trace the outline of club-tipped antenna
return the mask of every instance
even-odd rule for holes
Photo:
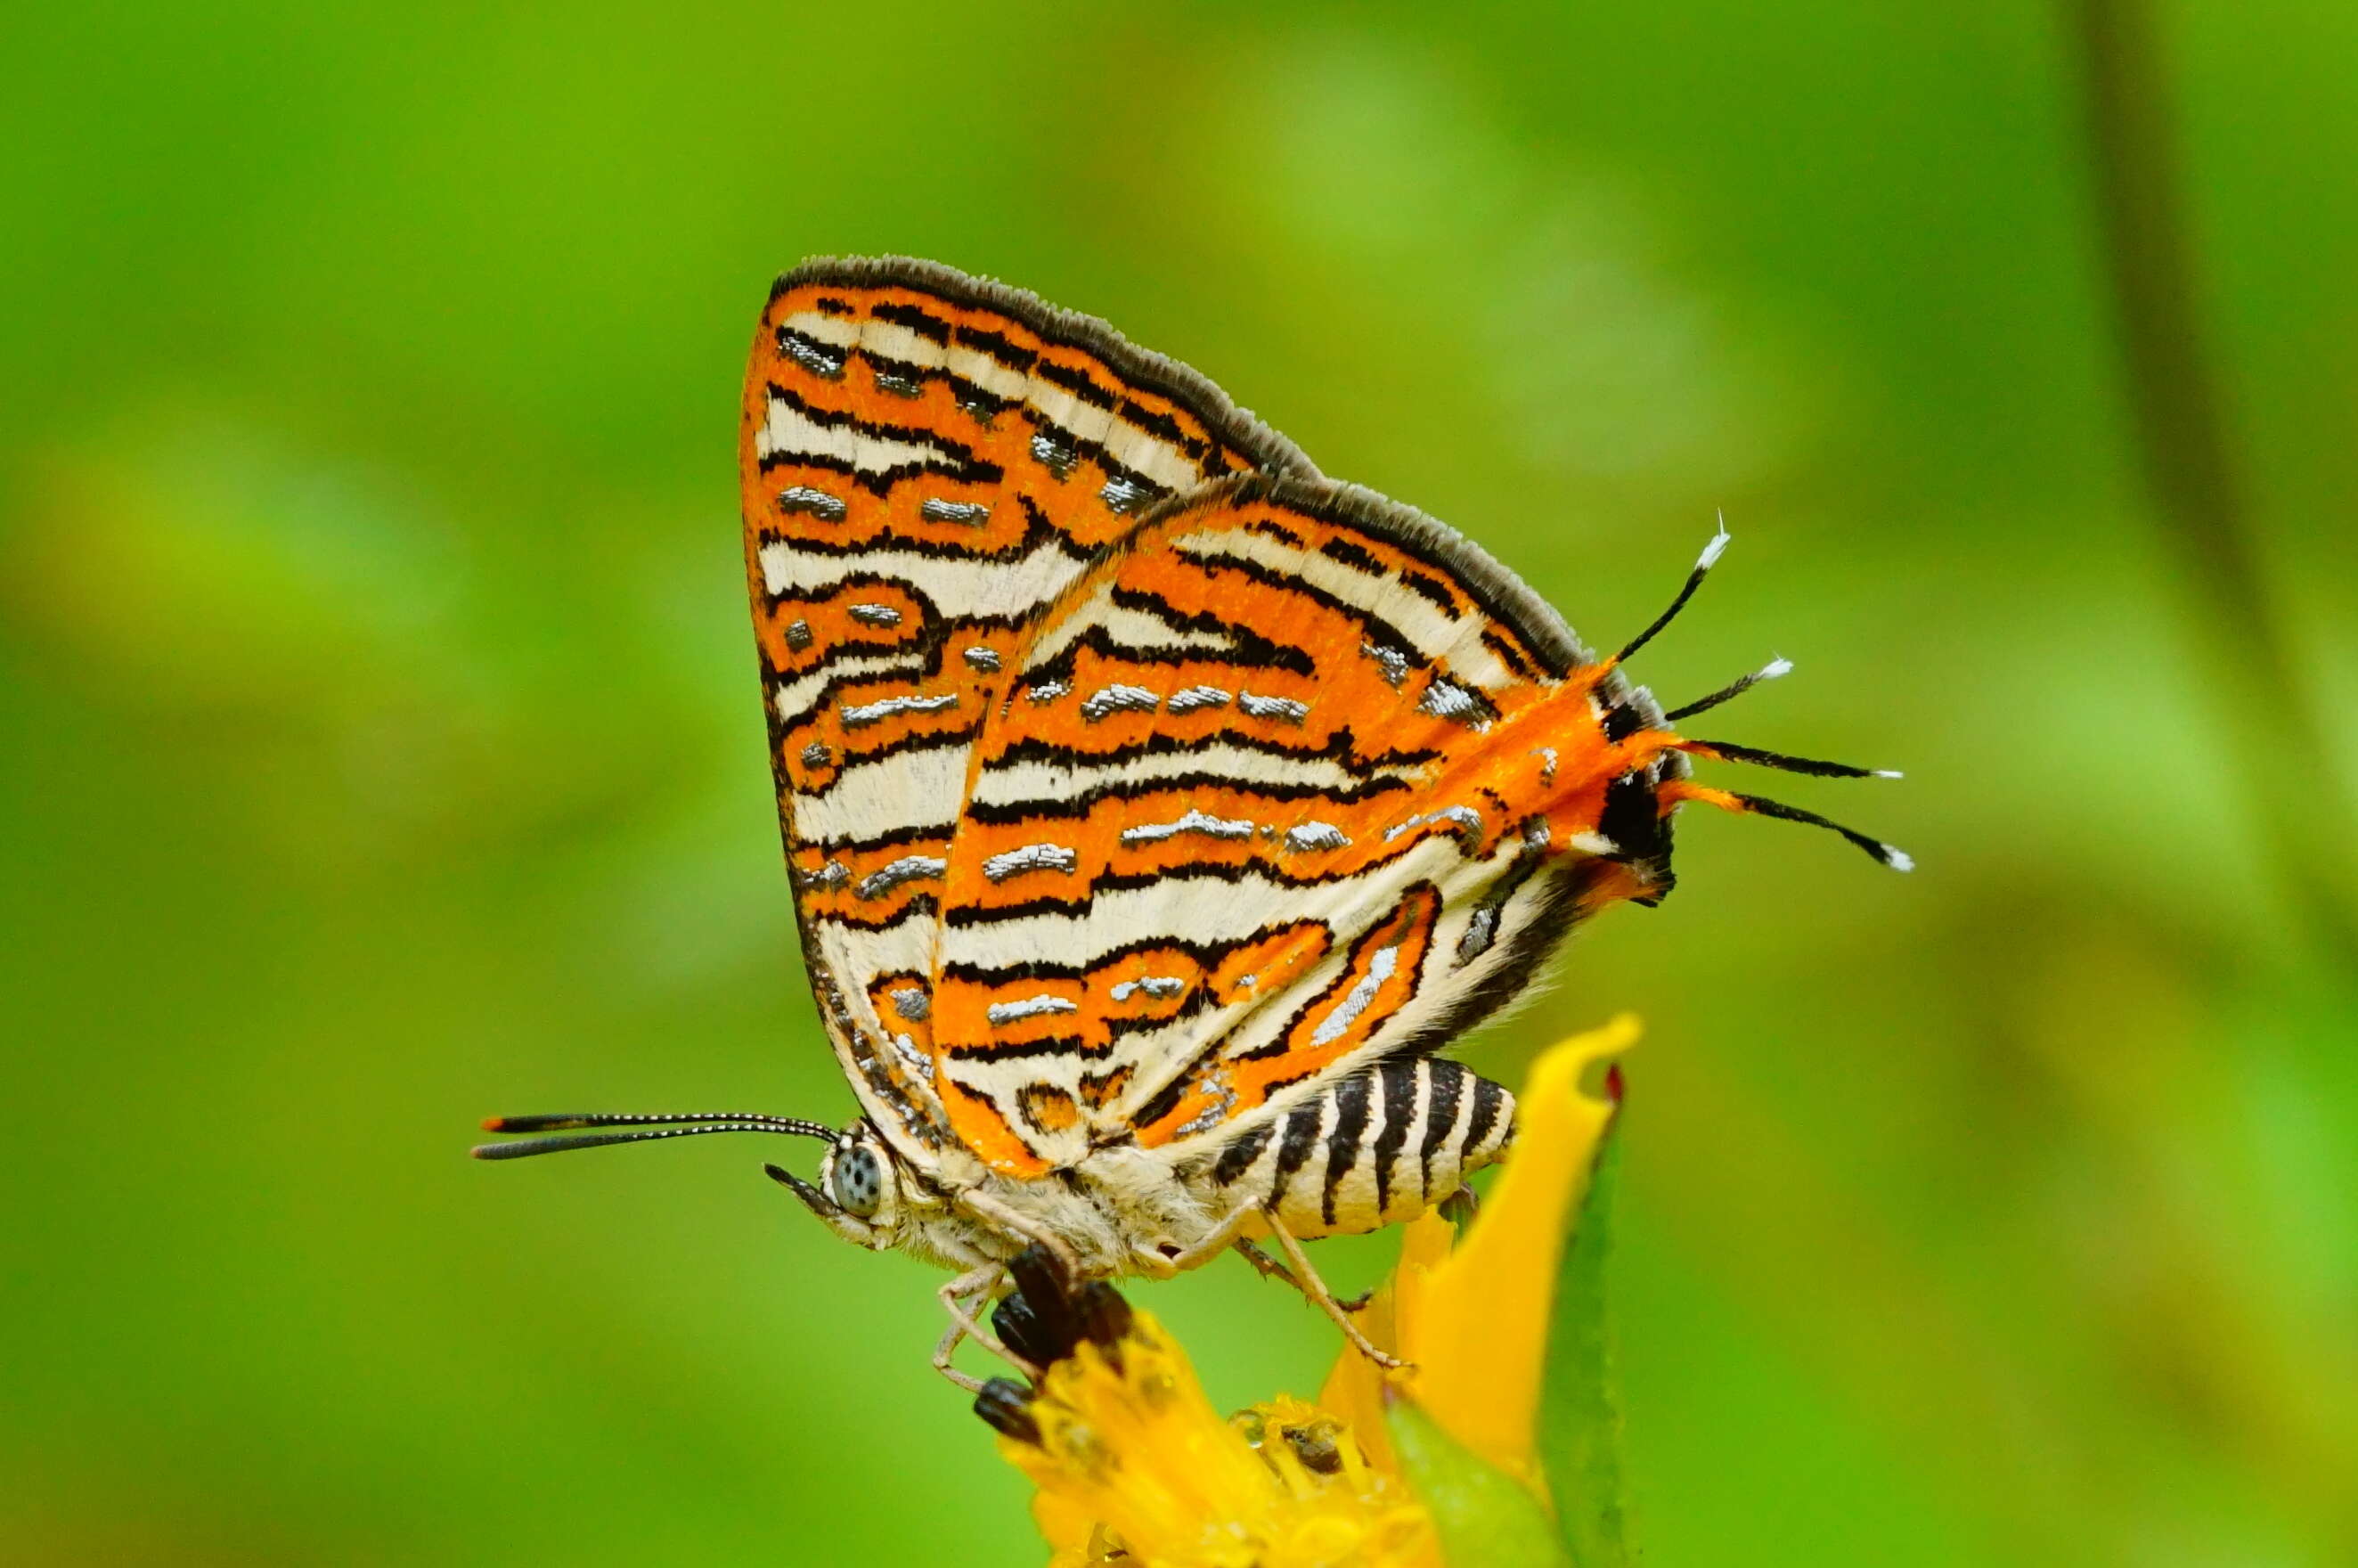
[[[1716,534],[1706,545],[1681,589],[1668,608],[1614,656],[1613,665],[1624,663],[1669,625],[1688,603],[1731,541],[1721,515]]]
[[[1716,707],[1740,695],[1760,683],[1779,678],[1791,672],[1793,664],[1780,655],[1760,668],[1743,676],[1706,697],[1665,714],[1663,721],[1673,723]]]
[[[1898,779],[1904,775],[1898,770],[1863,768],[1841,762],[1801,757],[1721,741],[1689,741],[1679,743],[1677,749],[1692,755],[1723,761],[1748,763],[1790,773],[1821,777]]]
[[[541,1132],[557,1129],[633,1128],[637,1130],[571,1132],[477,1145],[469,1152],[475,1159],[498,1161],[625,1143],[651,1141],[722,1132],[757,1132],[834,1141],[836,1132],[823,1124],[796,1119],[756,1115],[730,1116],[724,1113],[695,1113],[680,1115],[564,1114],[492,1118],[484,1122],[485,1130],[516,1133]]]

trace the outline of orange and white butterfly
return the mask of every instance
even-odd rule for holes
[[[842,1132],[795,1119],[732,1114],[506,1117],[486,1126],[534,1137],[478,1149],[492,1158],[731,1130],[802,1133],[828,1141],[816,1184],[771,1168],[838,1235],[961,1271],[942,1292],[955,1320],[999,1288],[1007,1260],[1037,1243],[1079,1278],[1173,1273],[1235,1247],[1274,1237],[1321,1303],[1299,1239],[1377,1229],[1447,1198],[1512,1139],[1511,1097],[1434,1052],[1512,998],[1574,925],[1616,900],[1653,903],[1671,888],[1670,817],[1687,800],[1835,827],[1811,813],[1693,783],[1689,759],[1725,759],[1850,777],[1868,772],[1682,737],[1671,726],[1790,667],[1781,661],[1667,716],[1619,667],[1685,603],[1726,542],[1715,536],[1669,611],[1613,658],[1592,655],[1544,600],[1474,544],[1418,512],[1320,474],[1300,450],[1186,366],[1134,347],[1103,323],[932,263],[890,258],[812,260],[775,285],[752,353],[740,438],[746,559],[782,827],[811,988],[861,1114]],[[1909,867],[1896,849],[1836,827],[1886,865]]]

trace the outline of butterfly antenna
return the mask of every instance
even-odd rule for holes
[[[1664,721],[1673,723],[1724,704],[1764,681],[1776,679],[1790,673],[1794,666],[1790,661],[1778,656],[1759,669],[1745,676],[1706,697],[1665,714]]]
[[[516,1134],[564,1131],[564,1135],[518,1138],[514,1141],[477,1145],[469,1152],[473,1159],[507,1160],[580,1149],[722,1132],[761,1132],[834,1141],[837,1132],[820,1123],[797,1119],[747,1113],[609,1114],[557,1114],[490,1118],[481,1124],[486,1131]],[[626,1128],[633,1130],[576,1131],[571,1130]]]
[[[1647,627],[1615,654],[1611,663],[1617,665],[1628,660],[1670,624],[1691,600],[1729,544],[1731,536],[1725,527],[1723,514],[1716,533],[1704,547],[1693,568],[1671,604]]]
[[[1912,858],[1900,849],[1810,811],[1764,797],[1706,786],[1683,778],[1663,784],[1656,798],[1666,806],[1687,799],[1737,814],[1753,814],[1810,826],[1834,832],[1890,870],[1905,872],[1915,869]]]

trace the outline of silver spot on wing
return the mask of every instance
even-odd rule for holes
[[[790,329],[780,328],[775,334],[779,349],[807,373],[827,380],[839,379],[845,371],[846,356],[841,350]]]
[[[1495,883],[1472,911],[1458,942],[1456,962],[1461,968],[1487,952],[1497,940],[1506,908],[1538,867],[1552,836],[1543,817],[1535,815],[1523,822],[1520,834],[1525,849],[1504,876]]]
[[[988,519],[991,509],[987,503],[965,503],[928,498],[920,503],[919,513],[924,521],[979,526]]]
[[[1379,947],[1370,959],[1368,969],[1313,1032],[1312,1044],[1324,1046],[1341,1037],[1372,1003],[1384,982],[1398,969],[1399,949],[1395,943]]]
[[[1238,697],[1238,707],[1246,716],[1260,719],[1267,719],[1299,725],[1306,719],[1309,705],[1299,700],[1287,697],[1258,695],[1247,692]]]
[[[983,872],[988,880],[996,882],[1033,871],[1049,870],[1068,873],[1075,870],[1077,862],[1077,853],[1070,848],[1045,842],[1025,846],[988,858],[983,864]]]
[[[1502,905],[1485,901],[1473,911],[1458,945],[1457,962],[1462,966],[1479,957],[1492,946]]]
[[[1060,481],[1068,478],[1077,462],[1077,453],[1070,437],[1064,430],[1053,429],[1035,431],[1030,442],[1030,454]]]
[[[1142,687],[1114,683],[1099,689],[1084,701],[1080,711],[1085,719],[1095,722],[1118,712],[1130,711],[1153,712],[1160,704],[1160,698],[1156,693]]]
[[[1486,828],[1480,812],[1469,806],[1455,806],[1409,816],[1385,832],[1385,840],[1390,842],[1420,827],[1433,823],[1447,822],[1455,826],[1469,843],[1478,841]]]
[[[933,697],[899,696],[841,709],[838,717],[846,729],[854,729],[870,725],[903,712],[936,712],[954,708],[959,699],[955,693]]]
[[[897,626],[903,619],[903,613],[899,609],[887,605],[872,603],[859,603],[852,605],[849,612],[852,619],[865,624],[884,628]]]
[[[1001,655],[994,650],[987,647],[974,646],[964,650],[963,657],[971,667],[985,673],[994,673],[1001,667]]]
[[[1110,510],[1119,514],[1130,514],[1157,494],[1153,488],[1137,479],[1124,475],[1117,475],[1109,479],[1100,491],[1100,498]]]
[[[1222,707],[1233,700],[1233,694],[1220,688],[1207,685],[1198,685],[1184,688],[1172,695],[1165,704],[1166,710],[1174,716],[1184,715],[1202,708]]]
[[[817,489],[797,485],[780,492],[776,498],[777,509],[785,514],[807,514],[827,522],[841,522],[849,512],[844,501]]]
[[[1497,715],[1491,705],[1478,691],[1436,676],[1429,684],[1418,705],[1420,711],[1479,730],[1487,726]]]
[[[1208,1087],[1215,1102],[1173,1131],[1173,1139],[1184,1138],[1206,1131],[1218,1125],[1229,1116],[1236,1102],[1236,1094],[1224,1077],[1215,1077]]]
[[[1153,1000],[1166,1000],[1183,994],[1189,983],[1182,978],[1156,976],[1118,982],[1109,989],[1111,999],[1117,1002],[1126,1002],[1134,995],[1141,993]]]
[[[877,898],[907,882],[941,878],[946,869],[946,862],[941,858],[912,855],[900,858],[871,872],[861,880],[855,890],[858,896],[864,899]]]
[[[1002,1026],[1032,1017],[1078,1011],[1078,1004],[1070,999],[1055,995],[1044,994],[1013,1001],[992,1003],[986,1010],[988,1020],[992,1026]]]
[[[1169,823],[1141,825],[1123,829],[1120,837],[1125,844],[1135,845],[1170,838],[1182,834],[1194,833],[1224,839],[1238,839],[1252,837],[1256,825],[1249,820],[1221,818],[1192,808],[1181,817]]]
[[[1408,655],[1399,648],[1366,641],[1362,645],[1361,653],[1378,664],[1384,679],[1394,687],[1401,686],[1410,671],[1411,664]]]
[[[924,987],[905,986],[892,989],[887,994],[897,1014],[905,1021],[921,1022],[929,1017],[931,1007],[930,994]]]
[[[1338,827],[1329,823],[1312,821],[1288,828],[1285,837],[1286,847],[1290,849],[1302,852],[1336,849],[1347,847],[1351,841]]]
[[[905,1068],[928,1084],[935,1082],[935,1067],[931,1056],[918,1050],[914,1041],[906,1034],[897,1033],[890,1036],[893,1052]]]

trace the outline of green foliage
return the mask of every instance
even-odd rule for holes
[[[1401,1400],[1388,1410],[1388,1426],[1404,1472],[1433,1519],[1445,1559],[1455,1568],[1574,1568],[1547,1510],[1516,1480],[1455,1443],[1412,1400]]]
[[[1566,1545],[1580,1568],[1626,1568],[1632,1557],[1619,1374],[1615,1363],[1606,1270],[1621,1161],[1621,1117],[1616,1114],[1599,1148],[1595,1171],[1562,1258],[1546,1363],[1536,1445]]]

